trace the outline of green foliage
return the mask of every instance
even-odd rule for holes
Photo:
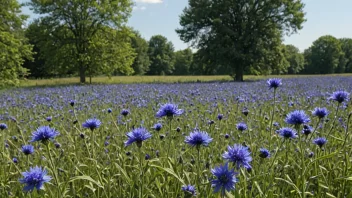
[[[233,0],[216,1],[206,0],[190,0],[189,5],[184,11],[180,18],[181,28],[176,30],[182,40],[203,51],[200,55],[207,56],[201,59],[214,65],[220,65],[225,68],[229,75],[236,75],[236,80],[243,80],[244,71],[259,73],[281,72],[285,70],[286,63],[284,63],[281,45],[281,38],[284,33],[294,33],[301,29],[304,21],[303,3],[299,0],[259,0],[255,1]]]
[[[148,49],[148,43],[145,39],[141,37],[140,33],[137,31],[133,31],[133,35],[131,38],[131,44],[133,48],[135,53],[136,53],[136,57],[132,65],[133,70],[135,75],[142,75],[149,71],[150,61],[149,62]]]
[[[23,68],[22,65],[24,61],[24,58],[31,59],[31,50],[32,46],[27,44],[27,40],[24,36],[22,27],[27,16],[21,14],[21,7],[16,0],[2,0],[0,8],[0,74],[0,87],[10,85],[17,85],[19,77],[27,75],[27,69]]]
[[[149,59],[151,63],[150,68],[148,74],[153,75],[159,75],[172,74],[172,73],[174,69],[174,47],[172,43],[168,41],[166,37],[159,35],[154,35],[156,36],[152,36],[149,42],[149,47],[148,51]]]
[[[187,48],[187,49],[175,52],[175,63],[174,67],[175,67],[174,75],[187,75],[189,74],[191,65],[193,61],[193,53],[191,49]]]
[[[80,76],[80,82],[85,83],[86,70],[91,76],[114,70],[127,74],[131,73],[130,64],[124,64],[133,62],[130,59],[133,55],[127,43],[130,43],[126,39],[129,35],[124,26],[131,12],[133,2],[128,0],[93,1],[79,0],[32,0],[28,5],[32,7],[35,13],[43,15],[40,22],[45,28],[44,32],[48,39],[43,46],[40,51],[51,50],[44,55],[46,61],[50,59],[57,60],[55,66],[64,71],[72,68],[79,72]],[[127,55],[128,59],[122,63],[117,63]],[[52,52],[52,57],[47,55]],[[49,45],[54,42],[54,46]],[[106,32],[110,32],[103,36]]]
[[[329,74],[334,73],[338,66],[340,61],[344,54],[342,50],[340,41],[333,36],[327,35],[328,36],[323,36],[318,39],[314,41],[312,46],[304,52],[306,61],[306,66],[305,71],[306,73],[323,74]]]
[[[304,70],[304,57],[302,53],[300,53],[298,48],[293,45],[286,45],[285,48],[285,57],[289,64],[288,70],[288,74],[298,74],[303,68]]]
[[[340,59],[339,67],[337,68],[344,68],[344,71],[341,72],[351,73],[352,71],[352,39],[350,38],[341,38],[343,39],[339,39],[339,40],[341,44],[342,51],[344,52],[344,56]]]

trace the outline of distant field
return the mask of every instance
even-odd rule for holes
[[[227,75],[221,76],[117,76],[109,78],[107,77],[96,77],[92,78],[92,84],[120,84],[143,83],[171,83],[194,82],[200,82],[223,81],[232,81],[233,79]],[[23,80],[20,85],[21,87],[42,86],[49,86],[64,85],[79,84],[79,77],[72,77],[70,78],[55,78],[49,79],[27,80]],[[306,77],[315,76],[317,75],[281,75],[259,76],[249,75],[244,77],[246,81],[247,80],[256,80],[275,77],[285,78],[302,77]],[[352,76],[352,74],[335,74],[330,76]],[[87,78],[87,83],[89,83],[89,78]]]

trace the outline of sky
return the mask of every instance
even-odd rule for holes
[[[312,45],[313,41],[324,35],[331,35],[339,38],[348,37],[352,38],[352,0],[304,0],[306,16],[307,21],[303,25],[303,29],[296,34],[284,37],[284,44],[292,44],[299,48],[302,51]],[[180,28],[179,21],[179,17],[182,13],[182,11],[188,4],[188,0],[135,0],[132,15],[128,22],[128,25],[139,31],[145,39],[149,40],[151,36],[159,34],[164,36],[175,45],[175,50],[179,50],[187,48],[189,45],[180,40],[174,29]],[[25,14],[31,15],[30,16],[29,22],[38,16],[32,13],[30,9],[26,7],[22,9]],[[19,0],[21,3],[27,0]]]

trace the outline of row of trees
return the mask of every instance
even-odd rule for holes
[[[176,30],[181,39],[197,50],[186,49],[175,52],[173,44],[161,35],[153,36],[148,42],[139,33],[126,25],[127,21],[131,14],[133,4],[132,0],[89,1],[83,0],[57,0],[53,1],[31,0],[27,5],[37,14],[41,16],[25,28],[24,23],[27,17],[21,14],[21,7],[16,0],[4,0],[0,9],[0,83],[15,84],[19,76],[28,76],[38,78],[72,76],[80,76],[80,82],[84,83],[87,77],[102,75],[203,75],[224,74],[233,76],[235,80],[242,81],[244,74],[264,75],[269,74],[283,74],[312,73],[319,74],[352,72],[352,39],[337,39],[331,36],[324,36],[315,41],[311,47],[302,53],[292,45],[284,45],[282,41],[284,35],[296,33],[305,21],[303,8],[304,4],[299,0],[225,0],[221,1],[201,0],[189,0],[189,6],[185,8],[180,17],[181,28]]]

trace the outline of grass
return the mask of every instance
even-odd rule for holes
[[[92,78],[92,84],[120,84],[143,83],[175,83],[198,82],[212,82],[216,81],[225,82],[234,80],[230,76],[226,75],[218,75],[214,76],[115,76],[110,78],[108,77],[96,77]],[[69,85],[75,85],[79,84],[79,77],[73,77],[69,78],[63,78],[41,79],[34,79],[22,80],[20,83],[20,87],[48,86]],[[277,75],[261,76],[247,75],[243,78],[248,81],[253,81],[263,79],[276,77],[283,78],[310,77],[313,77],[317,75]],[[332,75],[319,75],[322,76],[352,76],[352,74],[334,74]],[[89,83],[89,78],[87,78],[87,83]]]

